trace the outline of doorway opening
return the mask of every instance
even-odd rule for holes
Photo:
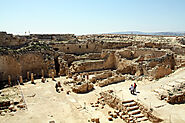
[[[58,59],[58,58],[57,56],[54,60],[55,64],[56,75],[58,76],[60,71],[60,65]]]

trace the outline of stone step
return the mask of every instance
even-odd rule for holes
[[[134,118],[130,117],[126,119],[129,121],[133,121],[133,119]]]
[[[139,110],[132,110],[134,111],[129,111],[128,113],[129,115],[133,115],[141,113],[141,111]]]
[[[131,115],[136,118],[140,118],[144,117],[144,115],[140,113],[139,114]]]
[[[149,119],[145,117],[141,117],[143,118],[138,118],[137,121],[139,122],[143,121],[147,121]]]
[[[123,106],[128,107],[136,106],[138,104],[135,102],[131,102],[129,103],[123,104]]]
[[[135,105],[136,106],[128,107],[127,106],[127,111],[131,111],[139,109],[139,106]]]
[[[127,103],[134,102],[134,100],[126,100],[121,102],[123,103],[121,104]]]
[[[130,115],[122,115],[122,119],[124,119],[124,120],[130,117],[128,116]]]

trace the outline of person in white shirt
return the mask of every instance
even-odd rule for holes
[[[134,94],[134,88],[132,84],[131,85],[130,89],[129,87],[131,94]]]

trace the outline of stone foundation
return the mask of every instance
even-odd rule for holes
[[[88,82],[82,82],[79,84],[77,84],[72,87],[72,91],[76,93],[86,93],[93,90],[94,88],[93,84]]]
[[[165,85],[158,89],[153,90],[158,94],[159,98],[159,99],[163,100],[163,99],[167,101],[168,103],[173,104],[180,104],[185,103],[185,86],[184,79],[178,79],[180,80],[173,81],[166,85]]]

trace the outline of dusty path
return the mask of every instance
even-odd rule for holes
[[[8,117],[8,116],[2,119],[1,122],[11,122],[13,123],[18,122],[31,123],[35,122],[44,123],[51,121],[61,122],[62,123],[73,122],[80,123],[85,122],[87,121],[85,116],[81,113],[79,113],[79,112],[69,99],[65,93],[56,93],[55,90],[54,86],[54,82],[49,82],[47,83],[38,83],[34,85],[27,83],[23,86],[21,86],[23,91],[28,109],[28,110],[19,111],[14,115],[16,116]],[[33,97],[31,96],[36,95]]]

